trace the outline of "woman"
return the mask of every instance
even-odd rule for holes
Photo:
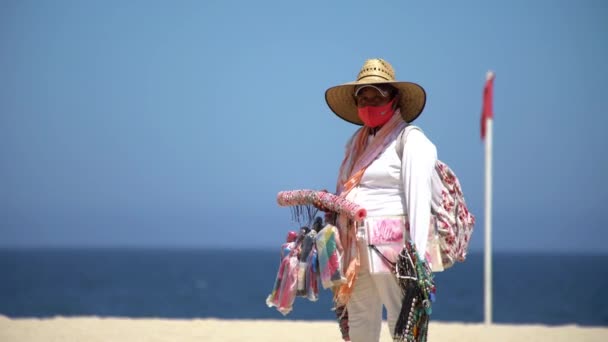
[[[437,159],[436,148],[419,129],[408,129],[407,137],[403,145],[397,143],[402,131],[421,114],[426,101],[425,89],[415,83],[396,81],[392,65],[381,59],[370,59],[365,62],[355,81],[330,88],[325,93],[326,102],[332,111],[347,122],[364,126],[357,130],[347,144],[345,157],[340,168],[337,185],[337,194],[366,208],[369,219],[388,217],[402,217],[402,237],[413,241],[418,251],[426,251],[431,211],[431,175]],[[344,218],[337,218],[344,250],[342,259],[348,283],[335,290],[335,297],[338,307],[345,305],[348,313],[348,333],[352,342],[365,341],[379,341],[382,318],[382,307],[386,307],[388,324],[392,336],[401,309],[402,293],[393,275],[389,273],[376,273],[370,270],[368,250],[368,236],[357,234],[360,224],[348,221]],[[403,151],[397,151],[395,146],[403,146]]]

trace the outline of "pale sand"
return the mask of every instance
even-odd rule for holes
[[[305,342],[341,341],[337,324],[329,321],[324,322],[254,320],[228,320],[206,319],[184,320],[81,317],[76,318],[28,319],[10,319],[0,315],[0,342],[18,342],[80,342],[123,341],[130,342],[153,341],[217,342],[224,341],[258,341]],[[431,322],[429,334],[429,342],[442,341],[499,341],[590,341],[604,342],[608,341],[608,327],[582,327],[573,325],[559,326],[525,325],[495,325]],[[381,341],[390,342],[386,327],[383,328]]]

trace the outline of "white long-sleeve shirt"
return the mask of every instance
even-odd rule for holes
[[[403,149],[402,159],[396,152],[396,139],[369,165],[362,177],[360,184],[347,195],[348,199],[366,208],[368,217],[383,216],[406,215],[409,221],[411,238],[414,242],[418,251],[426,251],[431,211],[431,201],[432,191],[431,178],[437,159],[436,147],[424,134],[421,130],[408,128],[409,131]],[[369,139],[375,139],[372,134]]]

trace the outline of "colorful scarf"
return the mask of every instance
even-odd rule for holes
[[[336,227],[328,223],[317,235],[315,243],[318,255],[318,262],[320,278],[323,288],[328,289],[343,284],[346,280],[343,275],[339,256],[340,246],[339,235]]]
[[[369,138],[372,128],[364,126],[359,129],[347,143],[345,156],[339,171],[336,193],[341,197],[346,197],[351,190],[358,186],[366,169],[387,147],[390,143],[394,141],[407,124],[402,118],[398,109],[391,119],[377,131],[373,140],[368,144]],[[348,301],[353,290],[357,272],[360,266],[358,250],[356,240],[356,222],[341,215],[337,219],[337,224],[340,230],[340,236],[344,250],[342,263],[347,281],[334,291],[334,299],[338,305],[345,305]]]

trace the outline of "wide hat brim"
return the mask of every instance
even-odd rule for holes
[[[366,84],[389,84],[398,89],[400,93],[399,107],[402,118],[409,123],[415,120],[422,112],[426,103],[426,92],[420,85],[411,82],[395,81],[388,81],[382,78],[376,77],[367,77],[361,80],[347,83],[329,88],[325,93],[325,100],[332,111],[338,116],[348,122],[358,125],[363,125],[363,121],[359,118],[354,96],[356,87]]]

